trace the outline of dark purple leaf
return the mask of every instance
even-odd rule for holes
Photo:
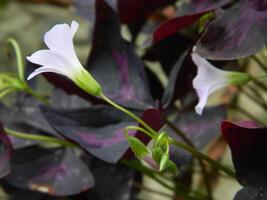
[[[80,152],[69,149],[43,149],[39,147],[30,147],[22,149],[16,151],[12,160],[12,172],[5,178],[8,182],[18,187],[24,188],[47,193],[54,195],[61,196],[71,195],[79,193],[89,189],[94,186],[94,180],[90,171],[86,165],[79,157]]]
[[[8,196],[8,200],[57,200],[57,197],[53,197],[49,195],[38,192],[25,189],[17,187],[14,186],[3,179],[0,183],[1,187],[7,195]]]
[[[229,0],[216,0],[218,1],[210,0],[200,0],[196,1],[186,1],[186,3],[180,8],[178,10],[175,18],[173,18],[160,25],[154,32],[153,37],[153,42],[155,43],[168,37],[178,32],[182,29],[191,25],[200,17],[208,12],[216,9],[221,7],[226,4],[229,3]]]
[[[229,60],[251,55],[259,51],[266,46],[267,36],[267,11],[265,7],[261,7],[262,3],[266,5],[266,1],[250,0],[245,0],[238,3],[224,12],[224,14],[216,18],[209,26],[207,30],[200,39],[197,44],[196,51],[202,56],[210,59],[219,60]]]
[[[206,12],[217,9],[231,2],[231,0],[186,0],[177,10],[176,16],[180,16],[190,15],[194,14]]]
[[[0,117],[5,125],[5,126],[9,128],[17,131],[35,134],[48,134],[60,137],[60,135],[55,131],[51,127],[44,118],[39,109],[40,104],[41,105],[40,101],[39,101],[32,97],[24,94],[23,94],[19,96],[19,101],[9,109],[9,111],[6,116],[2,116]],[[31,141],[15,138],[13,138],[12,141],[15,146],[15,148],[19,148],[31,145],[36,143],[35,141]]]
[[[182,16],[176,17],[165,22],[155,29],[153,36],[153,43],[156,43],[172,35],[177,33],[182,29],[193,24],[197,19],[205,13],[199,13],[194,15]]]
[[[10,141],[4,130],[2,123],[0,121],[0,178],[4,177],[5,176],[9,173],[10,173],[10,160],[12,152],[12,146]]]
[[[228,121],[224,121],[221,125],[221,129],[224,137],[230,147],[232,153],[232,157],[235,168],[237,178],[240,184],[244,186],[253,187],[267,187],[267,157],[265,156],[267,151],[267,127],[260,127],[254,122],[247,122],[233,123]]]
[[[167,86],[164,92],[162,100],[162,104],[165,108],[169,106],[173,102],[178,99],[182,97],[186,94],[193,90],[192,82],[194,77],[195,77],[197,70],[196,66],[195,65],[192,61],[191,56],[187,53],[189,52],[185,52],[179,59],[175,64],[170,74]]]
[[[197,149],[202,150],[207,144],[213,140],[219,135],[220,131],[218,127],[223,119],[225,119],[225,108],[221,106],[215,106],[217,107],[208,108],[204,114],[200,116],[193,111],[182,114],[177,117],[173,122],[174,125],[179,128],[182,132],[186,134],[187,138],[194,144]],[[176,147],[171,147],[170,154],[174,162],[179,165],[184,165],[190,163],[192,158],[191,154]],[[171,129],[172,128],[167,127],[167,133],[172,137],[177,140],[181,141],[185,143],[181,137]]]
[[[91,199],[104,200],[108,199],[111,200],[121,200],[130,199],[134,196],[133,191],[132,185],[134,180],[134,176],[135,174],[133,170],[128,167],[121,164],[113,164],[107,163],[98,159],[94,158],[91,162],[90,168],[94,176],[95,180],[95,187],[87,193],[87,199]]]
[[[123,129],[127,126],[132,125],[138,125],[136,122],[120,111],[114,108],[106,106],[101,106],[97,107],[92,107],[84,109],[74,109],[70,110],[64,109],[53,109],[46,107],[42,107],[42,111],[44,116],[53,128],[54,128],[63,136],[67,139],[73,141],[92,154],[97,157],[108,162],[115,163],[125,154],[129,147],[128,143],[123,133]],[[158,111],[152,109],[144,112],[142,118],[155,129],[162,125],[158,120],[158,115],[156,114]],[[131,131],[130,135],[136,135],[136,131]],[[146,137],[142,139],[148,139]]]
[[[56,108],[82,108],[89,107],[90,105],[90,103],[84,99],[76,95],[69,95],[62,90],[58,88],[54,88],[50,101],[51,101],[51,105]]]
[[[242,189],[235,195],[234,200],[266,200],[267,198],[267,190],[262,188],[260,188],[246,187]]]
[[[169,75],[170,72],[177,60],[188,48],[189,47],[193,45],[194,43],[193,39],[187,36],[186,36],[179,33],[176,34],[171,36],[159,42],[152,45],[146,52],[142,59],[150,61],[158,61],[161,63],[162,67],[167,74]],[[174,44],[180,44],[178,45],[172,45]],[[168,49],[168,51],[165,50]]]
[[[122,23],[130,24],[131,23],[135,23],[141,21],[145,19],[157,9],[161,8],[175,2],[175,0],[126,0],[128,1],[122,0],[118,0],[118,7],[119,13]]]
[[[145,110],[146,108],[155,106],[150,94],[146,78],[144,68],[142,63],[135,53],[133,47],[122,39],[120,32],[120,24],[116,14],[103,0],[98,0],[96,3],[96,12],[97,16],[94,29],[93,40],[93,47],[87,64],[87,68],[101,85],[106,95],[113,100],[125,106],[135,109]]]

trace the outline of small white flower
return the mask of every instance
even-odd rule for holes
[[[58,24],[51,28],[44,36],[44,41],[49,49],[39,50],[26,58],[31,62],[42,66],[29,75],[28,80],[41,73],[50,72],[60,74],[65,76],[69,78],[79,87],[89,93],[95,96],[99,96],[102,91],[101,87],[95,79],[91,75],[81,64],[76,55],[73,43],[73,38],[77,30],[79,25],[76,21],[72,21],[71,26],[67,24]]]
[[[204,58],[199,55],[195,52],[193,51],[191,55],[193,61],[197,67],[197,75],[194,79],[193,82],[193,86],[197,93],[199,100],[198,104],[195,107],[195,111],[200,115],[201,115],[204,107],[208,99],[208,96],[215,91],[221,88],[232,84],[237,85],[245,84],[246,83],[251,80],[251,76],[245,73],[238,72],[234,72],[221,70],[215,67],[209,62]]]

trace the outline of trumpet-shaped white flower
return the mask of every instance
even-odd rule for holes
[[[228,71],[221,70],[215,67],[209,62],[204,58],[199,55],[195,52],[193,51],[191,55],[193,61],[197,67],[197,75],[194,79],[193,82],[193,86],[197,93],[199,100],[198,104],[195,107],[195,111],[200,115],[201,115],[204,107],[208,99],[208,96],[215,91],[221,88],[232,84],[237,85],[245,84],[246,83],[251,80],[251,76],[245,73]]]
[[[72,21],[71,26],[67,24],[58,24],[53,27],[49,31],[45,33],[44,38],[45,43],[49,49],[39,50],[26,58],[31,62],[42,66],[29,75],[28,80],[41,73],[50,72],[60,74],[65,76],[69,78],[79,87],[90,94],[95,96],[99,96],[102,91],[101,87],[95,79],[91,75],[81,64],[76,55],[73,43],[73,38],[77,30],[79,25],[76,21]]]

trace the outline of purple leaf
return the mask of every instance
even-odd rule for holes
[[[170,73],[168,83],[164,92],[163,97],[161,102],[162,104],[165,108],[167,107],[176,100],[181,98],[182,97],[186,94],[193,90],[192,81],[196,74],[197,70],[197,69],[190,56],[186,51],[179,59],[175,64]]]
[[[182,29],[191,25],[200,17],[210,11],[212,11],[221,7],[230,2],[228,1],[230,0],[220,0],[216,1],[212,0],[199,0],[197,1],[186,1],[186,2],[182,7],[178,9],[176,16],[176,17],[169,20],[160,25],[154,32],[153,37],[153,42],[155,43],[160,41],[178,32]]]
[[[51,128],[51,127],[44,118],[39,109],[40,102],[34,98],[30,96],[23,94],[19,95],[17,103],[10,108],[5,108],[7,111],[0,116],[0,118],[3,122],[7,128],[21,132],[32,134],[43,135],[52,135],[57,137],[62,138],[55,130]],[[11,136],[9,136],[12,143],[13,148],[16,149],[34,145],[39,143],[36,141],[22,139]]]
[[[0,178],[1,178],[5,176],[10,173],[10,160],[12,152],[12,146],[10,141],[4,130],[2,123],[0,121]]]
[[[146,108],[153,107],[154,103],[150,94],[144,68],[142,63],[135,53],[133,48],[131,45],[124,41],[120,33],[120,27],[119,20],[114,10],[102,0],[98,0],[96,3],[96,19],[93,36],[93,47],[88,60],[87,68],[101,85],[106,95],[113,100],[123,105],[134,109],[145,110]]]
[[[245,0],[238,3],[224,12],[224,14],[216,18],[209,26],[207,30],[200,39],[197,44],[196,51],[203,57],[216,60],[229,60],[251,55],[256,53],[266,46],[267,36],[266,25],[267,27],[267,10],[262,7],[261,6],[262,3],[266,4],[266,1],[250,0]]]
[[[194,111],[185,113],[180,115],[174,120],[173,124],[181,130],[194,145],[197,149],[202,150],[207,144],[213,140],[219,135],[220,131],[218,127],[223,119],[225,119],[225,108],[221,106],[212,107],[207,109],[205,113],[201,116],[197,115]],[[190,163],[192,158],[192,155],[176,147],[171,147],[170,152],[171,156],[176,164],[180,165],[184,165]],[[169,135],[177,140],[184,142],[180,136],[171,129],[172,128],[167,127],[167,132]]]
[[[240,184],[244,186],[253,187],[267,187],[267,159],[265,155],[267,151],[267,127],[260,127],[254,122],[247,122],[233,123],[228,121],[224,121],[221,125],[221,129],[224,137],[230,147],[232,153],[232,157],[236,173],[237,178]]]
[[[177,11],[176,15],[179,16],[191,15],[194,14],[206,12],[217,9],[231,2],[231,0],[188,0],[183,3],[182,6],[177,9]]]
[[[174,0],[126,0],[128,1],[122,0],[118,0],[118,5],[119,13],[122,23],[127,23],[127,24],[140,21],[142,19],[147,17],[155,11],[155,10],[163,7],[176,1]]]
[[[234,200],[263,200],[267,199],[267,192],[265,188],[256,188],[250,187],[246,187],[244,188],[237,192],[237,193],[234,198]]]
[[[153,34],[153,43],[156,43],[172,35],[177,33],[182,29],[193,24],[197,19],[205,13],[199,13],[194,15],[182,16],[176,17],[165,22],[158,27],[156,29]]]
[[[54,128],[64,137],[78,144],[87,151],[99,158],[108,162],[115,163],[124,156],[129,147],[128,143],[123,133],[123,129],[127,126],[132,125],[138,125],[136,122],[120,111],[111,107],[105,106],[100,106],[98,107],[92,107],[84,109],[74,109],[70,110],[64,109],[53,109],[46,107],[42,107],[42,112],[44,116],[53,128]],[[162,126],[158,119],[157,110],[150,109],[144,112],[142,118],[155,129]],[[144,134],[138,135],[135,131],[131,131],[129,135],[136,135],[140,138]],[[144,137],[143,140],[147,140],[147,137]]]
[[[134,179],[135,174],[133,170],[126,166],[121,164],[110,164],[95,158],[93,158],[91,162],[90,168],[94,176],[95,180],[95,187],[86,194],[86,199],[91,199],[104,200],[108,199],[113,200],[119,200],[132,199],[134,194],[133,195],[133,188],[132,186]]]
[[[84,191],[94,186],[94,180],[90,171],[86,165],[79,157],[79,152],[69,149],[43,149],[39,147],[32,147],[21,149],[16,151],[12,160],[12,172],[5,178],[8,182],[18,187],[24,188],[51,194],[59,196],[64,196],[76,194]]]

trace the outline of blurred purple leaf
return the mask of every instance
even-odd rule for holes
[[[78,144],[87,151],[99,158],[108,162],[115,163],[124,156],[129,147],[128,143],[124,135],[123,130],[126,126],[133,125],[137,126],[138,124],[132,119],[120,111],[114,108],[106,106],[100,106],[96,107],[92,107],[84,109],[54,109],[46,107],[42,107],[42,113],[51,126],[56,130],[64,137]],[[141,118],[144,120],[155,129],[162,126],[158,119],[157,110],[150,109],[150,110],[145,111]],[[143,137],[142,140],[146,140],[148,139],[141,134],[133,131],[129,135],[140,135],[137,137]]]
[[[237,178],[240,184],[244,186],[253,187],[267,187],[267,159],[265,155],[267,151],[267,128],[258,126],[255,122],[245,121],[237,123],[233,123],[228,121],[222,121],[221,127],[222,133],[231,150],[232,156]]]
[[[64,196],[76,194],[85,191],[94,186],[94,180],[92,175],[90,171],[86,165],[79,157],[79,152],[75,152],[74,150],[68,149],[56,148],[58,149],[44,149],[37,146],[20,149],[15,151],[14,157],[12,159],[12,172],[5,178],[8,182],[18,187],[24,188],[59,196]]]
[[[197,72],[197,69],[190,56],[190,53],[189,55],[187,50],[178,60],[173,67],[170,73],[167,86],[166,87],[161,102],[164,108],[165,108],[171,105],[175,100],[179,99],[191,91],[193,91],[192,81],[195,76]]]
[[[176,17],[167,21],[163,23],[158,27],[156,29],[153,34],[153,43],[156,43],[172,35],[177,33],[182,29],[193,24],[197,19],[205,13],[204,13],[193,14],[195,15],[182,16]]]
[[[172,123],[181,130],[194,145],[197,149],[201,150],[210,142],[219,136],[220,131],[218,127],[219,127],[221,122],[226,117],[225,107],[221,106],[217,106],[215,107],[207,108],[206,112],[201,116],[200,116],[193,111],[189,112],[183,113],[176,118]],[[176,147],[172,146],[170,150],[170,155],[173,161],[178,165],[185,165],[190,163],[193,156],[189,153]],[[177,133],[169,127],[167,127],[167,133],[173,138],[180,141],[185,142]]]
[[[266,3],[265,1],[251,0],[245,0],[235,4],[235,5],[228,9],[223,14],[219,16],[212,22],[211,22],[206,31],[199,40],[197,44],[196,51],[203,57],[216,60],[227,60],[236,59],[242,57],[248,56],[256,53],[265,47],[267,39],[267,28],[266,30],[267,22],[267,11],[266,6],[261,6]]]
[[[189,15],[206,12],[220,8],[227,4],[231,2],[231,0],[186,0],[177,10],[176,16],[181,16]]]
[[[267,190],[264,188],[256,188],[250,187],[246,187],[244,188],[237,192],[237,193],[234,198],[234,200],[263,200],[267,199]]]
[[[191,25],[200,17],[208,12],[212,11],[221,7],[229,3],[229,0],[216,0],[218,1],[210,0],[199,0],[197,1],[186,1],[183,6],[179,8],[176,14],[176,17],[169,20],[163,23],[154,31],[153,38],[153,42],[156,43],[172,35],[177,33],[182,29]]]
[[[126,0],[128,1],[122,0],[118,0],[118,7],[119,13],[122,23],[126,23],[127,24],[137,22],[142,20],[145,19],[157,9],[162,8],[166,6],[175,2],[175,0]]]
[[[135,174],[133,170],[126,166],[121,164],[116,164],[107,163],[98,159],[93,158],[91,162],[90,168],[94,176],[95,180],[95,187],[86,194],[87,199],[108,200],[106,199],[113,200],[119,200],[132,199],[134,195],[133,183]]]
[[[94,29],[93,40],[93,47],[87,64],[87,68],[101,85],[105,94],[114,101],[130,108],[142,110],[154,106],[154,103],[150,94],[148,85],[143,65],[141,61],[134,52],[134,49],[131,45],[124,41],[120,33],[120,25],[119,20],[114,10],[101,0],[97,0],[96,3],[96,14],[97,16]]]
[[[2,123],[0,121],[0,178],[1,178],[5,176],[10,173],[10,162],[11,156],[13,149],[12,151],[12,146],[10,141],[4,130]]]

